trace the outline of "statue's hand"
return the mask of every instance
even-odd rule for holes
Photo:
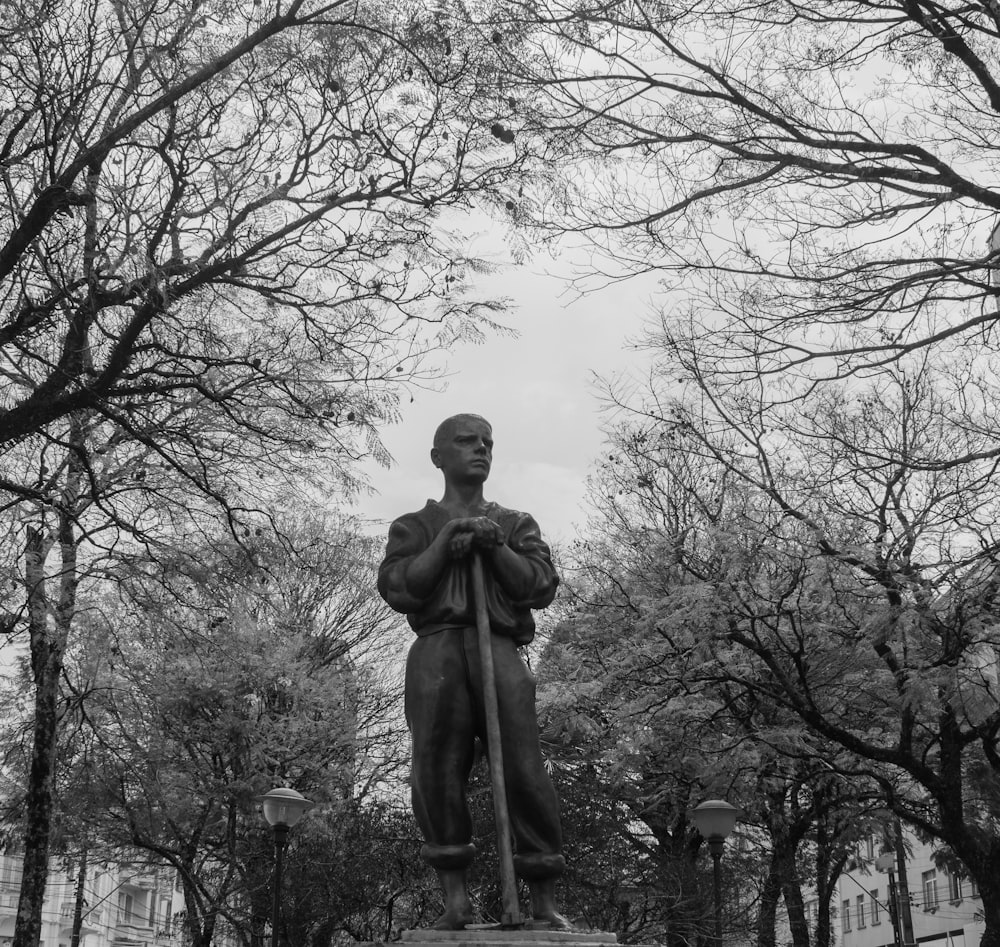
[[[486,516],[455,519],[448,524],[451,531],[448,548],[452,558],[465,558],[473,548],[491,549],[504,544],[504,536],[501,528]]]

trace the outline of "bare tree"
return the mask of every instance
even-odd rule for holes
[[[449,230],[447,211],[501,200],[525,153],[490,131],[499,96],[492,46],[476,29],[463,30],[461,8],[294,0],[236,3],[16,2],[4,3],[0,35],[0,183],[10,212],[0,224],[0,507],[4,516],[5,632],[29,637],[35,706],[33,764],[27,786],[24,884],[15,940],[20,947],[36,944],[47,866],[57,749],[58,686],[82,585],[114,573],[124,558],[165,553],[180,535],[211,534],[220,515],[235,537],[266,526],[275,500],[312,483],[339,491],[355,487],[354,461],[368,452],[382,456],[377,427],[394,414],[401,382],[420,377],[422,353],[486,326],[498,303],[473,299],[466,278],[478,265]]]
[[[460,291],[467,259],[439,228],[438,209],[467,202],[476,193],[488,202],[517,170],[524,154],[499,142],[489,131],[496,83],[488,46],[475,47],[477,34],[416,4],[394,10],[343,2],[142,4],[92,0],[59,6],[10,3],[3,31],[2,82],[6,101],[0,133],[3,187],[12,212],[0,237],[0,297],[5,315],[0,340],[4,369],[0,427],[6,444],[40,431],[77,409],[123,412],[195,392],[215,398],[270,375],[271,389],[293,403],[297,385],[337,381],[349,367],[363,375],[371,344],[392,336],[404,355],[417,323],[477,312]],[[285,355],[309,357],[324,370],[299,375],[289,371]],[[298,409],[330,410],[313,402]]]
[[[955,4],[930,0],[845,0],[819,6],[794,0],[700,0],[680,6],[655,0],[621,3],[544,1],[520,4],[515,12],[541,28],[536,55],[511,57],[525,103],[518,134],[538,136],[549,147],[549,188],[538,186],[537,218],[552,231],[586,233],[609,246],[608,262],[594,278],[616,279],[640,271],[661,271],[674,295],[667,315],[673,331],[719,354],[713,370],[747,375],[782,372],[819,378],[839,377],[949,341],[995,348],[997,248],[990,244],[1000,206],[993,149],[1000,120],[1000,19],[990,3]]]

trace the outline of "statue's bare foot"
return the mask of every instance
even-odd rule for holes
[[[568,919],[558,912],[556,905],[555,892],[555,878],[549,878],[529,879],[528,883],[530,894],[532,919],[529,926],[533,928],[570,932],[574,930],[573,926]]]
[[[469,924],[473,923],[473,915],[470,905],[467,909],[455,908],[448,908],[434,923],[430,928],[434,930],[452,931],[463,930]]]
[[[472,905],[468,893],[466,867],[455,869],[436,869],[444,897],[444,912],[431,926],[432,930],[453,931],[462,930],[473,921]]]
[[[548,911],[536,911],[533,916],[529,926],[534,928],[565,932],[570,932],[574,931],[573,925],[566,917],[554,910]]]

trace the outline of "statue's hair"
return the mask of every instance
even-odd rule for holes
[[[479,415],[471,413],[459,413],[444,420],[437,428],[434,435],[433,444],[434,448],[440,448],[456,425],[460,421],[473,420],[483,423],[492,431],[492,426],[488,420]]]

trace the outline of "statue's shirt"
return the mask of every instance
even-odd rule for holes
[[[407,615],[409,623],[418,636],[426,636],[451,628],[475,627],[476,622],[468,557],[450,561],[431,595],[423,599],[415,597],[406,586],[406,571],[410,562],[428,548],[432,541],[453,515],[436,501],[428,500],[424,509],[398,518],[390,528],[385,557],[379,569],[378,591],[392,608]],[[531,608],[545,608],[553,600],[559,579],[551,560],[550,550],[542,539],[538,525],[530,515],[488,503],[484,515],[502,528],[507,546],[531,564],[531,579],[511,596],[495,581],[488,567],[484,569],[486,602],[493,633],[511,637],[519,645],[532,641],[535,629]]]

